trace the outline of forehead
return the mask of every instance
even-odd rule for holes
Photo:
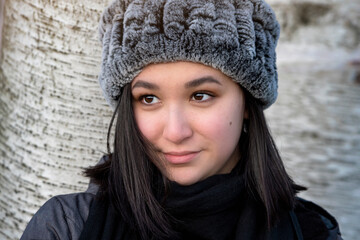
[[[172,63],[166,63],[152,64],[145,67],[139,75],[135,77],[132,83],[132,87],[138,81],[142,81],[151,82],[157,84],[169,83],[170,84],[184,84],[189,81],[200,78],[205,77],[212,77],[220,81],[229,81],[233,82],[230,78],[225,75],[220,71],[211,67],[199,63],[187,62],[176,62]]]

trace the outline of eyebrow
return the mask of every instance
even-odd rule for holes
[[[214,78],[210,76],[205,76],[207,77],[203,77],[198,79],[196,79],[186,83],[185,86],[187,88],[192,88],[197,87],[205,83],[214,83],[220,85],[222,85],[219,81]]]
[[[151,83],[141,80],[137,81],[133,86],[132,89],[139,87],[145,88],[151,90],[158,90],[159,88],[159,86],[155,84]]]
[[[202,77],[188,82],[185,84],[185,88],[192,88],[197,87],[203,84],[208,83],[216,83],[214,84],[222,85],[219,81],[214,78],[210,76],[205,76],[207,77]],[[132,89],[137,88],[141,88],[139,87],[145,88],[151,90],[158,90],[159,88],[159,86],[153,83],[148,82],[141,80],[139,80],[133,85]]]

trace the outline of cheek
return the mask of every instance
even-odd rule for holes
[[[136,111],[136,109],[134,109],[134,113],[136,122],[139,129],[143,136],[151,142],[156,136],[158,131],[159,125],[159,118],[154,117],[154,114],[148,114],[141,111]]]
[[[232,111],[230,110],[223,110],[226,108],[220,108],[212,114],[207,115],[206,118],[199,122],[204,123],[198,126],[202,128],[202,132],[215,143],[216,143],[217,147],[224,149],[225,148],[232,148],[236,147],[241,133],[243,118],[243,114],[241,110],[237,109]]]

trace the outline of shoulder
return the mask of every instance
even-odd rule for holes
[[[90,192],[81,192],[83,193],[78,193],[56,196],[47,201],[36,213],[28,224],[21,238],[22,239],[76,239],[79,237],[89,213],[89,209],[95,198],[94,194]]]
[[[302,232],[304,239],[308,239],[342,240],[341,236],[339,226],[335,218],[329,213],[324,209],[318,205],[310,201],[305,200],[301,198],[297,198],[297,201],[295,209],[295,213],[298,219]]]

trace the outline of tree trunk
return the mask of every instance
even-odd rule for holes
[[[93,0],[80,1],[68,0],[59,1],[47,0],[9,0],[5,2],[2,42],[2,56],[0,62],[0,219],[0,239],[18,239],[32,215],[48,198],[54,195],[85,190],[88,180],[81,175],[82,168],[96,163],[106,150],[106,133],[111,114],[111,110],[105,102],[97,82],[97,75],[100,69],[101,45],[98,41],[97,30],[98,22],[102,11],[109,1]]]
[[[100,69],[101,47],[97,38],[98,20],[104,8],[111,0],[61,0],[0,0],[0,83],[0,239],[18,239],[31,217],[46,200],[55,195],[85,190],[88,182],[81,174],[83,168],[96,163],[106,150],[106,134],[112,111],[106,103],[97,82],[97,75]],[[359,1],[347,0],[302,0],[298,1],[276,0],[266,0],[273,6],[282,27],[282,36],[278,47],[279,85],[279,99],[266,113],[279,147],[290,172],[299,183],[310,187],[306,196],[324,206],[337,217],[344,232],[344,239],[355,239],[360,233],[358,221],[360,214],[359,191],[355,191],[360,183],[359,177],[360,133],[360,111],[359,84],[347,77],[346,61],[353,55],[358,59],[360,48]]]
[[[3,19],[3,13],[5,2],[5,0],[0,0],[0,60],[1,58],[2,41],[2,35]]]

